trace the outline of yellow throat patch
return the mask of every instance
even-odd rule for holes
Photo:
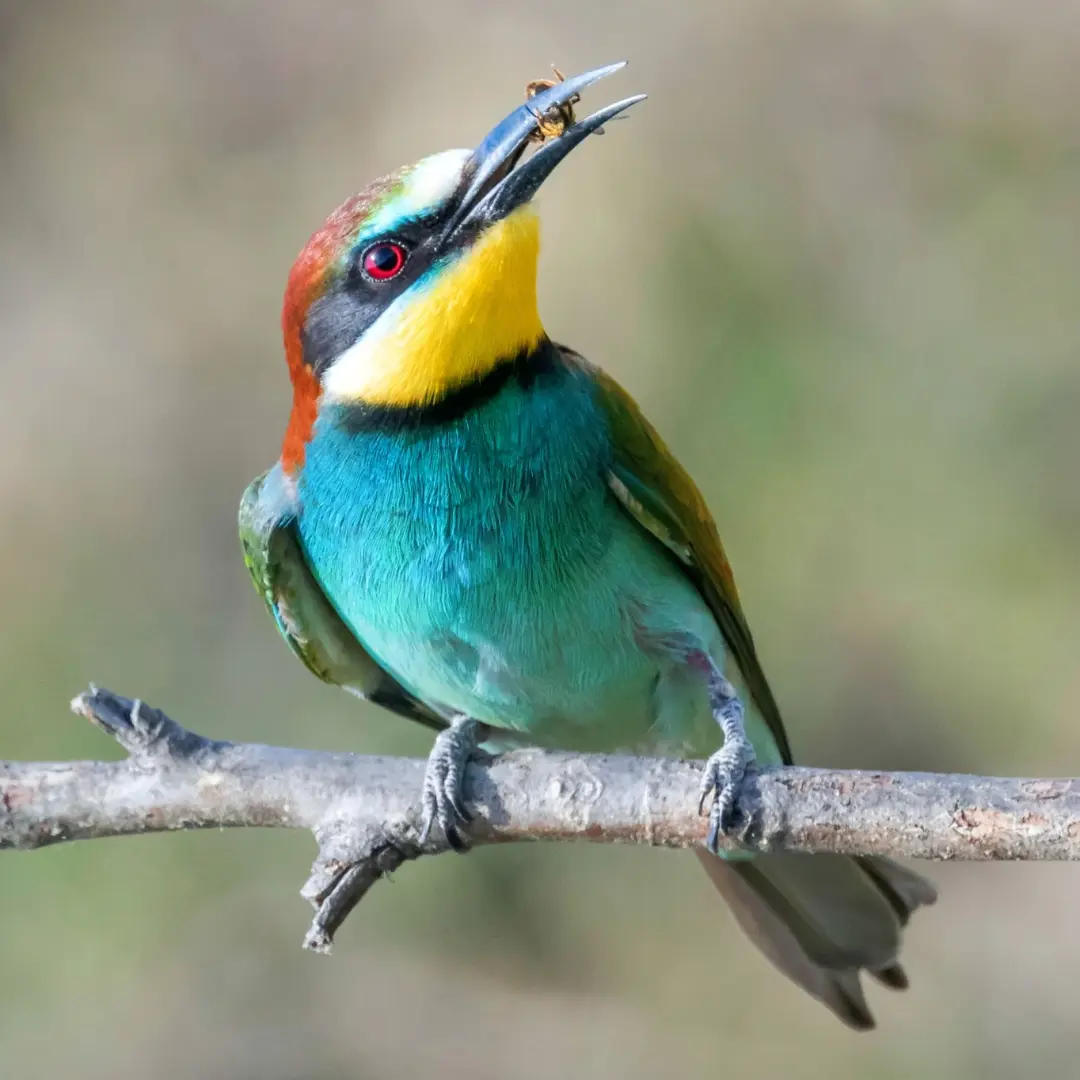
[[[486,229],[474,244],[428,281],[420,281],[401,296],[371,325],[366,333],[337,359],[324,376],[323,387],[328,396],[338,401],[403,407],[433,404],[454,390],[480,380],[500,364],[537,345],[544,334],[537,307],[536,280],[539,249],[539,220],[527,205]]]

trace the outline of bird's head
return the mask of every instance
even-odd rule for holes
[[[290,472],[301,463],[322,401],[374,410],[423,409],[536,346],[545,337],[536,304],[536,275],[539,246],[539,223],[529,204],[539,186],[571,149],[644,95],[623,100],[569,126],[527,158],[523,154],[545,115],[571,101],[585,86],[623,67],[618,63],[553,85],[503,119],[474,150],[451,150],[428,157],[376,181],[335,210],[302,250],[290,273],[282,316],[286,353],[294,389],[294,406],[281,457]]]

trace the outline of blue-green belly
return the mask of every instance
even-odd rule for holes
[[[520,734],[540,745],[585,751],[626,749],[704,757],[720,742],[701,679],[685,664],[686,651],[700,648],[724,664],[722,637],[698,592],[664,550],[622,510],[607,488],[608,436],[587,379],[573,372],[562,372],[525,388],[511,381],[495,398],[453,422],[407,430],[349,430],[342,412],[328,411],[319,419],[302,474],[299,524],[302,543],[321,585],[365,648],[413,694],[448,715],[462,713]],[[776,756],[762,725],[752,724],[750,733],[766,761]]]

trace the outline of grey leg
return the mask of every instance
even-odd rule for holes
[[[711,852],[718,852],[720,834],[729,832],[734,825],[736,804],[741,784],[747,770],[755,761],[755,751],[745,731],[743,706],[732,685],[710,661],[708,681],[709,698],[714,717],[722,730],[724,741],[722,747],[707,760],[700,790],[699,812],[703,812],[710,793],[714,798],[709,812],[710,822],[706,845]]]
[[[420,841],[426,843],[435,822],[441,827],[450,847],[457,851],[466,851],[468,846],[457,827],[471,822],[471,815],[464,805],[463,786],[465,767],[489,733],[486,725],[467,717],[456,717],[448,728],[438,733],[427,763],[423,784],[423,818]]]

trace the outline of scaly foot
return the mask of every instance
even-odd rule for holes
[[[473,818],[464,804],[463,787],[465,767],[487,735],[487,726],[471,718],[457,717],[449,727],[438,734],[428,759],[423,782],[423,814],[420,842],[425,844],[434,825],[438,821],[451,848],[460,852],[467,850],[468,844],[459,831],[459,825],[467,825]]]
[[[718,853],[720,835],[730,832],[735,824],[737,801],[742,782],[748,769],[753,765],[756,759],[755,751],[745,731],[743,707],[729,681],[718,672],[714,672],[709,682],[709,694],[714,716],[724,735],[724,745],[707,760],[700,788],[699,812],[704,813],[706,802],[711,793],[713,800],[709,812],[710,821],[706,845],[711,852]]]

